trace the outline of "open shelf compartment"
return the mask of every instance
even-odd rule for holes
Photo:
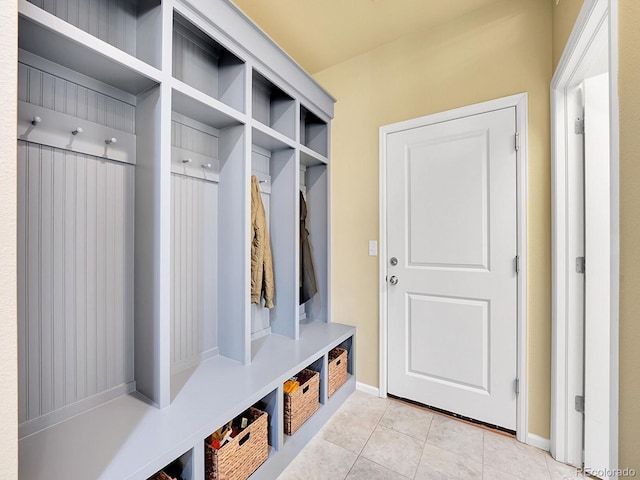
[[[305,162],[305,157],[301,155],[300,159],[299,188],[305,203],[300,202],[300,219],[306,209],[305,224],[306,228],[308,248],[301,244],[300,249],[300,268],[302,272],[298,278],[315,278],[316,292],[308,299],[302,296],[307,287],[300,290],[300,304],[296,314],[301,322],[316,320],[327,321],[329,315],[327,301],[329,284],[328,265],[329,242],[328,233],[328,169],[325,164],[317,162]],[[301,221],[298,227],[300,237],[305,237]],[[310,263],[314,274],[305,271]],[[311,257],[310,262],[305,257]]]
[[[147,479],[150,480],[195,480],[200,477],[194,475],[194,470],[193,449],[191,449]]]
[[[291,148],[283,148],[270,151],[253,144],[251,170],[257,181],[260,197],[265,213],[271,251],[275,289],[275,300],[273,308],[267,310],[264,298],[251,305],[252,326],[251,331],[253,339],[274,332],[293,338],[297,337],[296,325],[294,321],[297,307],[297,286],[298,271],[293,253],[296,247],[297,231],[296,211],[297,193],[295,178],[296,171],[295,150]]]
[[[256,120],[291,139],[295,139],[295,123],[296,107],[295,102],[292,97],[288,95],[259,73],[254,70],[252,77],[252,117]]]
[[[300,111],[300,143],[315,152],[325,157],[328,157],[328,126],[327,122],[323,120],[311,111],[302,105]]]
[[[245,63],[176,11],[174,11],[173,32],[173,77],[196,89],[210,97],[216,99],[240,112],[245,112]]]
[[[54,2],[46,0],[27,0],[32,4],[75,27],[154,67],[159,68],[161,56],[160,47],[162,9],[160,0],[134,0],[119,2],[108,0],[79,1],[75,0],[58,0]]]
[[[160,55],[159,26],[152,22],[153,28],[145,32],[140,43],[150,50],[139,58],[83,31],[61,19],[35,6],[25,0],[21,0],[19,6],[19,23],[18,34],[19,48],[74,71],[129,93],[137,95],[145,91],[160,81],[159,62]],[[160,6],[151,10],[148,14],[160,17]],[[86,2],[76,2],[76,6],[88,4]]]

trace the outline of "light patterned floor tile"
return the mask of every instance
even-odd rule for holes
[[[402,403],[392,401],[388,407],[380,421],[380,425],[410,436],[422,441],[426,440],[430,425],[434,415],[432,413],[420,408]]]
[[[484,465],[527,480],[550,480],[550,476],[545,457],[546,452],[536,448],[518,442],[514,439],[498,434],[490,432],[485,432],[484,441]]]
[[[368,417],[359,417],[339,409],[318,433],[319,437],[355,453],[360,454],[376,426],[377,422]]]
[[[553,459],[548,453],[546,456],[547,465],[549,469],[551,480],[565,480],[579,478],[576,467],[564,464]]]
[[[363,457],[359,457],[358,459],[349,473],[346,480],[407,480],[407,477],[388,469],[378,464]]]
[[[500,471],[486,465],[483,468],[483,480],[523,480],[513,475]]]
[[[477,427],[452,419],[439,415],[434,415],[427,439],[427,443],[450,451],[456,454],[468,457],[478,462],[482,462],[483,458],[483,437],[484,431]]]
[[[389,399],[377,397],[355,390],[339,409],[339,411],[362,418],[368,422],[377,424],[382,417],[385,411],[391,402]]]
[[[482,480],[483,476],[482,463],[476,461],[468,457],[459,455],[432,445],[427,443],[424,448],[420,463],[415,478],[417,480],[428,480],[435,479],[450,480],[454,479],[459,480]]]
[[[385,427],[378,425],[371,436],[362,452],[362,456],[389,469],[413,479],[422,454],[423,442]]]
[[[344,480],[357,458],[356,454],[316,436],[298,455],[287,469],[289,474],[292,474],[302,480]]]

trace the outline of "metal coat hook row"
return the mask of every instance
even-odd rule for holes
[[[77,127],[76,129],[72,131],[73,136],[74,135],[83,134],[84,132],[84,131],[82,127]]]
[[[31,124],[35,126],[36,125],[40,124],[42,121],[41,117],[40,116],[36,116],[32,118]]]
[[[117,139],[115,137],[111,137],[113,138],[107,139],[105,140],[105,144],[107,144],[108,145],[117,143]]]

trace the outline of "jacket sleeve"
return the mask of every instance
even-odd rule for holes
[[[262,207],[258,182],[256,177],[252,175],[251,182],[251,223],[252,228],[251,251],[251,303],[260,303],[261,293],[263,280],[264,230],[260,228],[261,219],[259,217],[259,207]]]

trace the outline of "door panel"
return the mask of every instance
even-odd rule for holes
[[[515,111],[514,107],[389,134],[387,145],[388,253],[399,262],[388,267],[388,274],[399,280],[388,288],[389,393],[514,430],[517,422],[515,396],[517,321],[517,279],[514,260],[516,255],[516,190]]]
[[[451,268],[487,268],[488,251],[487,232],[487,183],[486,132],[474,132],[465,138],[454,136],[445,137],[435,142],[422,142],[412,145],[406,145],[408,188],[406,192],[406,200],[409,213],[409,263],[413,266],[439,266]],[[447,209],[439,207],[447,204]],[[447,152],[455,152],[454,156]]]
[[[447,384],[453,387],[471,388],[486,392],[488,388],[488,302],[456,298],[409,294],[409,313],[407,317],[410,323],[408,328],[409,340],[409,372],[426,380]],[[456,357],[457,362],[441,362],[446,357]],[[457,333],[463,330],[469,334],[463,337]]]

